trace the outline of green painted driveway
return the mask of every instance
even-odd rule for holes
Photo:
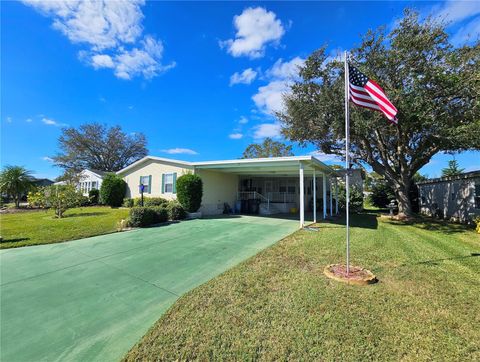
[[[159,227],[101,236],[64,243],[5,250],[0,251],[0,292],[1,304],[0,361],[25,361],[86,360],[109,361],[119,360],[162,314],[184,293],[205,282],[298,229],[298,221],[281,219],[243,216],[223,218],[195,220]]]

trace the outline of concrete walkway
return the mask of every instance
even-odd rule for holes
[[[12,361],[118,361],[175,301],[179,296],[212,278],[288,235],[298,228],[298,220],[243,216],[187,221],[165,226],[107,235],[63,243],[4,250],[0,251],[0,285],[1,309],[0,360],[5,362]]]

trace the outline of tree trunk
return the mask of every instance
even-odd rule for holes
[[[406,176],[401,178],[399,182],[398,181],[394,183],[394,190],[396,198],[398,205],[398,218],[408,218],[413,216],[411,201],[409,195],[411,182],[410,177]]]

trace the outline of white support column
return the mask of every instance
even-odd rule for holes
[[[326,211],[327,206],[326,193],[326,175],[327,174],[323,173],[323,188],[322,192],[323,196],[323,219],[326,219],[327,215],[327,209]]]
[[[314,168],[313,173],[313,220],[315,224],[317,221],[317,215],[316,196],[316,172]]]
[[[330,198],[330,216],[333,216],[333,193],[332,186],[333,184],[331,178],[329,178],[329,182]]]
[[[338,208],[338,181],[336,177],[335,180],[335,212],[338,216],[339,211]]]
[[[300,198],[299,202],[300,220],[300,228],[304,228],[304,165],[300,162],[299,170]]]

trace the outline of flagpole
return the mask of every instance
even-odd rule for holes
[[[350,170],[349,147],[350,138],[349,121],[349,73],[347,56],[347,52],[345,50],[344,55],[345,65],[345,143],[346,165],[346,183],[345,181],[346,189],[346,272],[348,276],[350,270],[349,266],[350,262],[350,244],[349,221],[349,174]]]

